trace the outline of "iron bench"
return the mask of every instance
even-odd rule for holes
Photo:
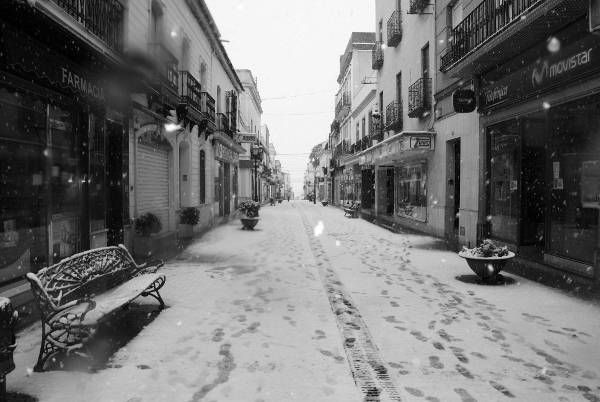
[[[358,213],[360,209],[360,202],[355,202],[357,203],[352,203],[350,206],[344,207],[344,216],[348,216],[352,218],[357,217],[358,217]]]
[[[164,263],[137,265],[124,245],[116,247],[104,247],[83,252],[64,259],[56,264],[41,270],[36,274],[28,273],[27,278],[41,313],[42,329],[42,337],[38,359],[34,368],[36,372],[42,371],[49,357],[59,352],[69,352],[83,348],[83,344],[90,339],[99,325],[114,313],[128,305],[139,296],[153,296],[160,304],[160,308],[165,307],[159,292],[166,280],[165,275],[156,272]]]

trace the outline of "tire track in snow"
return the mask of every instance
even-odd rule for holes
[[[364,401],[373,402],[381,401],[382,394],[387,394],[389,400],[400,402],[401,398],[396,386],[390,378],[389,371],[380,354],[379,350],[374,342],[366,324],[349,294],[343,286],[338,275],[334,270],[325,251],[318,238],[314,236],[312,228],[304,212],[299,209],[303,224],[309,240],[309,245],[317,263],[317,267],[332,310],[335,316],[338,327],[344,339],[343,345],[349,362],[354,381],[364,395]]]

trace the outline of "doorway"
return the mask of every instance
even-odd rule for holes
[[[458,246],[458,241],[460,233],[460,206],[461,170],[461,144],[460,139],[447,142],[447,173],[446,210],[447,216],[446,233],[449,243]]]
[[[223,189],[224,211],[224,216],[228,216],[230,214],[231,206],[231,188],[230,163],[224,163],[224,176]]]
[[[123,181],[123,147],[124,129],[122,125],[107,119],[106,124],[107,133],[109,162],[107,166],[108,190],[108,209],[107,224],[108,228],[107,241],[107,245],[111,246],[124,243],[123,230],[123,210],[125,189]]]

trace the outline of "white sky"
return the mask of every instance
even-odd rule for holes
[[[262,124],[267,124],[284,171],[290,172],[295,194],[301,196],[303,176],[310,151],[314,145],[325,140],[334,117],[334,97],[337,90],[337,76],[339,72],[339,56],[343,53],[352,31],[375,31],[375,5],[373,0],[205,0],[216,22],[223,40],[229,40],[224,45],[235,68],[251,70],[258,79],[258,86],[263,102]]]

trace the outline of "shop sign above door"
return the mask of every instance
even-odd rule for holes
[[[256,134],[252,133],[240,133],[238,134],[237,135],[237,141],[240,143],[255,143],[257,142],[257,138]]]
[[[453,94],[453,105],[455,113],[469,113],[474,111],[476,107],[476,96],[474,91],[470,89],[457,89]]]
[[[238,162],[239,155],[234,151],[229,148],[223,144],[219,142],[215,142],[214,147],[215,159],[223,161],[229,163],[234,163],[234,164]]]
[[[596,35],[588,35],[579,41],[563,46],[560,52],[547,54],[536,62],[521,69],[494,82],[487,82],[483,76],[483,85],[479,94],[480,108],[484,109],[502,104],[508,101],[521,101],[554,88],[563,83],[577,79],[600,69],[600,41]]]

